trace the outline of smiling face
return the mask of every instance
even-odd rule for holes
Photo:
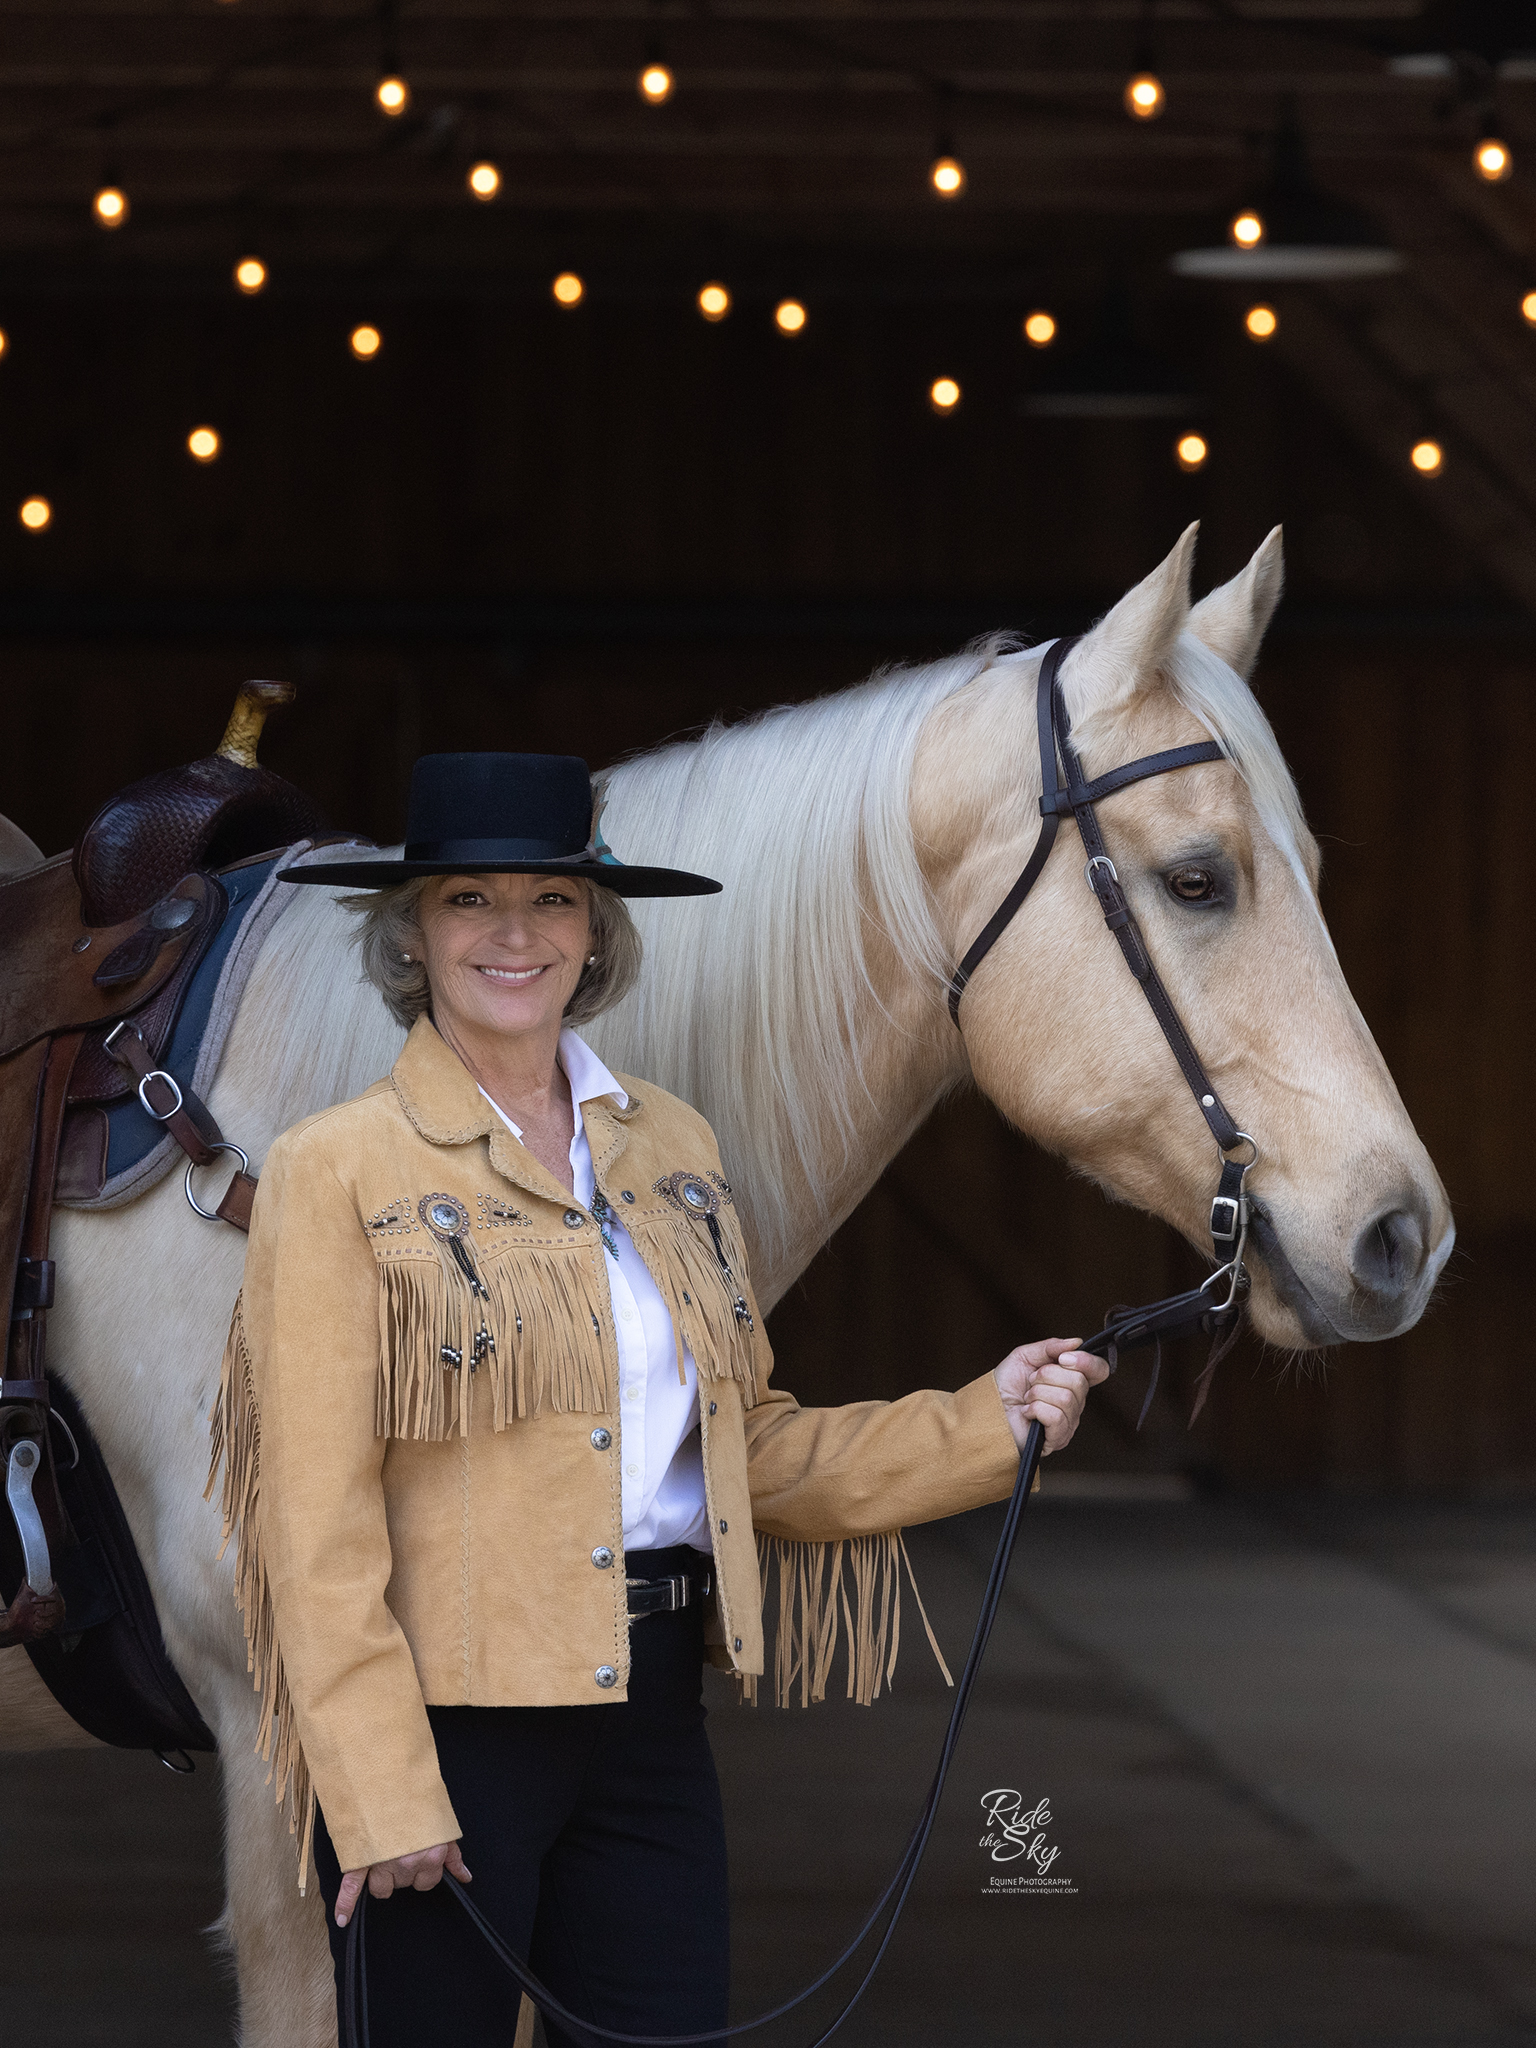
[[[435,1019],[451,1038],[557,1036],[562,1015],[576,988],[592,946],[588,883],[580,878],[531,874],[451,875],[430,880],[419,901],[418,922]]]

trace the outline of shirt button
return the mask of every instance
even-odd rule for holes
[[[636,1313],[633,1307],[625,1306],[621,1312],[622,1319],[627,1323],[632,1323],[636,1318]]]
[[[611,1445],[612,1439],[611,1433],[605,1427],[598,1427],[591,1432],[590,1440],[593,1447],[601,1451],[608,1449]]]
[[[625,1467],[627,1476],[637,1476],[638,1472],[638,1466],[631,1464]]]
[[[617,1679],[617,1673],[614,1667],[605,1664],[598,1667],[594,1673],[595,1681],[599,1687],[606,1689],[615,1686]]]
[[[609,1569],[613,1565],[614,1559],[614,1552],[608,1546],[600,1545],[593,1549],[591,1553],[591,1561],[593,1566],[601,1570]]]
[[[568,1209],[564,1214],[563,1221],[568,1228],[575,1229],[580,1228],[585,1220],[581,1213],[574,1209]]]
[[[632,1384],[625,1389],[626,1398],[633,1400],[638,1398],[639,1394],[639,1390],[638,1386]]]

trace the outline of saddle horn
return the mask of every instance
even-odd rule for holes
[[[293,703],[297,693],[294,684],[280,681],[252,680],[242,684],[215,755],[240,767],[253,770],[258,768],[257,747],[267,717],[271,711]]]

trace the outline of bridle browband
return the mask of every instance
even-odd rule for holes
[[[1197,1415],[1214,1366],[1235,1341],[1241,1323],[1249,1210],[1243,1183],[1258,1154],[1252,1138],[1240,1131],[1221,1102],[1152,963],[1102,839],[1093,807],[1097,801],[1145,777],[1227,757],[1213,741],[1150,755],[1089,782],[1083,776],[1058,680],[1062,660],[1076,639],[1055,641],[1040,664],[1037,709],[1042,768],[1042,827],[1023,873],[965,956],[949,984],[949,1010],[958,1030],[960,1000],[976,969],[1018,910],[1046,865],[1062,816],[1073,814],[1088,855],[1086,877],[1156,1017],[1218,1145],[1223,1167],[1209,1222],[1218,1267],[1198,1289],[1139,1308],[1112,1311],[1103,1330],[1083,1341],[1086,1351],[1106,1354],[1113,1370],[1119,1351],[1154,1346],[1159,1359],[1162,1340],[1204,1330],[1213,1340],[1194,1409]],[[481,1913],[459,1882],[445,1873],[442,1881],[499,1964],[547,2016],[579,2038],[620,2048],[709,2048],[787,2016],[836,1978],[888,1914],[871,1958],[850,1995],[809,2046],[823,2048],[857,2004],[889,1947],[932,1831],[1043,1450],[1042,1425],[1032,1420],[933,1779],[896,1871],[851,1941],[808,1987],[765,2014],[700,2034],[644,2037],[597,2025],[564,2007]],[[342,2048],[366,2048],[369,2036],[364,1915],[369,1893],[365,1886],[349,1923],[342,1977]],[[1227,1154],[1246,1144],[1251,1157],[1235,1162]],[[1229,1282],[1224,1301],[1214,1297],[1223,1279]],[[1155,1365],[1143,1420],[1158,1379]]]
[[[1195,1407],[1198,1414],[1211,1368],[1235,1339],[1245,1275],[1243,1259],[1250,1217],[1244,1182],[1258,1155],[1253,1139],[1239,1128],[1221,1100],[1150,957],[1102,835],[1095,810],[1096,802],[1142,779],[1227,757],[1213,740],[1149,754],[1089,782],[1073,741],[1059,674],[1065,657],[1082,635],[1055,640],[1042,659],[1037,679],[1036,705],[1041,771],[1041,828],[1022,873],[959,964],[948,987],[948,1012],[959,1030],[961,999],[975,972],[1023,904],[1047,864],[1063,816],[1074,817],[1087,857],[1085,877],[1132,973],[1143,992],[1216,1143],[1221,1163],[1218,1189],[1212,1201],[1209,1227],[1217,1268],[1197,1290],[1136,1310],[1115,1311],[1106,1327],[1113,1365],[1115,1351],[1204,1328],[1216,1340]],[[1214,1291],[1223,1279],[1229,1282],[1225,1301],[1214,1302]],[[1234,1159],[1228,1155],[1246,1146],[1247,1158]]]

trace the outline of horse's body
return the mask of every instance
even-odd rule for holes
[[[1011,1120],[1103,1184],[1203,1243],[1216,1163],[1209,1139],[1083,882],[1070,833],[1063,832],[1039,886],[967,991],[957,1033],[944,1008],[945,979],[1020,868],[1038,822],[1033,703],[1037,653],[996,646],[661,752],[608,777],[605,834],[623,853],[721,876],[722,902],[643,906],[649,964],[640,990],[591,1034],[606,1060],[692,1100],[713,1122],[746,1215],[762,1305],[776,1301],[944,1094],[971,1076]],[[1262,1335],[1288,1347],[1391,1334],[1420,1315],[1452,1238],[1444,1195],[1341,976],[1315,901],[1316,857],[1274,742],[1243,682],[1280,585],[1274,536],[1246,573],[1189,613],[1187,539],[1067,660],[1067,698],[1088,771],[1215,732],[1233,758],[1126,790],[1102,804],[1103,825],[1160,968],[1223,1097],[1258,1141],[1253,1317]],[[49,1347],[100,1437],[145,1560],[173,1658],[221,1741],[228,1814],[228,1934],[239,1970],[243,2039],[253,2048],[303,2048],[335,2039],[329,1968],[317,1898],[297,1895],[292,1846],[252,1749],[254,1702],[215,1509],[202,1501],[209,1413],[244,1241],[190,1216],[175,1173],[123,1212],[60,1214],[55,1227],[60,1291]],[[211,1097],[216,1116],[258,1164],[278,1131],[385,1073],[401,1040],[349,954],[350,921],[328,892],[308,890],[275,926],[251,977]],[[34,1746],[77,1740],[16,1651],[0,1654],[0,1727]],[[1162,879],[1179,862],[1216,873],[1224,895],[1214,906],[1177,903]]]

